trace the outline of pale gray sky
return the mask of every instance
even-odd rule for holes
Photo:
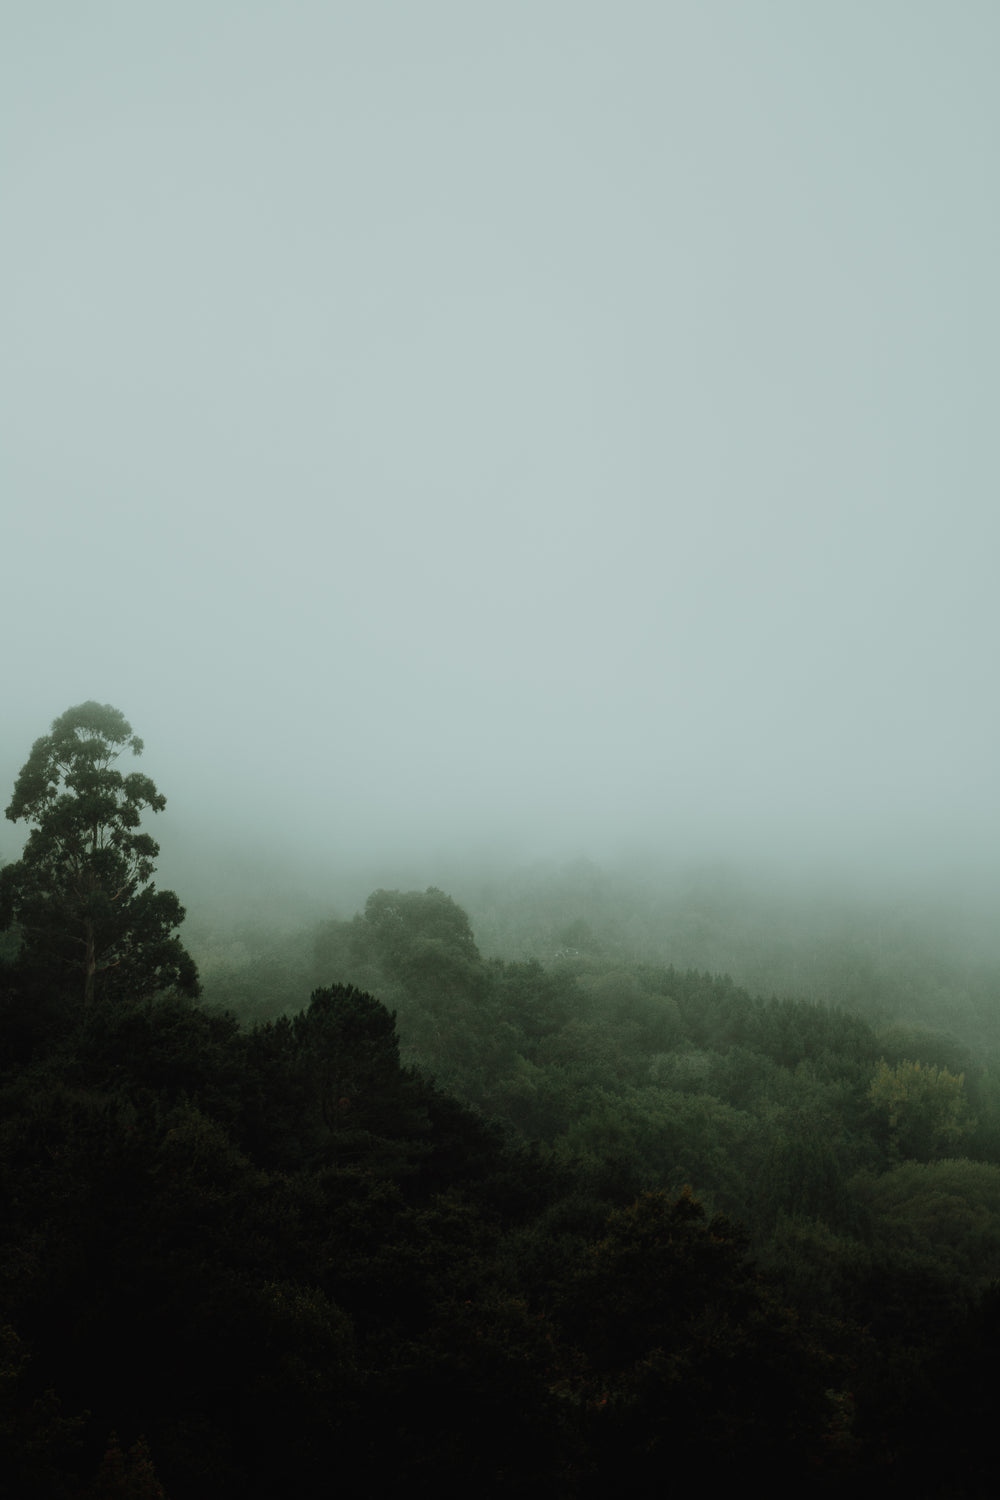
[[[92,697],[121,708],[148,745],[144,765],[170,801],[156,833],[198,824],[336,859],[379,850],[479,847],[501,837],[519,852],[590,851],[635,841],[707,851],[789,848],[809,857],[954,867],[992,861],[998,842],[998,462],[1000,10],[992,0],[500,0],[45,1],[8,9],[0,55],[3,156],[2,486],[4,681],[0,781],[9,788],[33,741],[67,706]]]

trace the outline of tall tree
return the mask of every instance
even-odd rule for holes
[[[171,987],[193,996],[199,991],[196,967],[174,933],[185,914],[174,892],[156,890],[151,879],[159,846],[140,826],[144,810],[161,811],[167,801],[149,778],[135,771],[124,775],[115,765],[126,748],[138,757],[144,746],[118,709],[91,701],[70,709],[53,722],[51,733],[37,740],[18,777],[6,816],[12,821],[25,820],[32,826],[21,860],[0,871],[0,927],[16,924],[21,933],[20,965],[25,972],[43,973],[46,983],[77,993],[88,1006],[98,995],[124,992],[138,994]]]

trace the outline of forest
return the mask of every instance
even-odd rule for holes
[[[994,1495],[1000,1478],[993,1439],[1000,1306],[1000,963],[918,918],[859,904],[803,925],[704,871],[655,898],[584,861],[527,871],[453,896],[441,888],[373,890],[360,911],[297,927],[223,927],[184,907],[153,883],[158,848],[140,821],[166,802],[150,780],[118,765],[144,748],[118,710],[90,702],[66,712],[33,747],[6,815],[30,828],[21,858],[0,870],[0,1465],[10,1495],[71,1500],[228,1500],[251,1493],[595,1496],[656,1494],[675,1480],[766,1485],[770,1494]]]

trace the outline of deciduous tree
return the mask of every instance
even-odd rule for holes
[[[896,1159],[914,1159],[924,1161],[958,1154],[960,1143],[972,1130],[964,1090],[964,1075],[909,1060],[890,1068],[883,1058],[879,1063],[869,1088],[869,1099],[887,1125],[890,1151]]]
[[[21,860],[0,871],[0,928],[16,924],[21,936],[20,970],[41,977],[46,985],[76,994],[89,1006],[99,995],[120,992],[142,994],[171,987],[193,996],[199,989],[195,965],[174,934],[185,913],[173,891],[157,891],[151,879],[160,846],[140,828],[143,811],[160,812],[167,801],[148,777],[136,772],[122,774],[116,764],[126,749],[138,757],[144,747],[118,709],[91,701],[67,710],[35,744],[17,779],[6,817],[32,825]]]

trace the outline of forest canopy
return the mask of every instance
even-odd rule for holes
[[[489,934],[502,936],[508,957],[491,955],[478,920],[442,888],[374,890],[357,913],[289,934],[247,924],[238,943],[202,940],[206,989],[174,932],[184,910],[152,884],[157,847],[141,822],[166,804],[152,780],[121,766],[143,746],[117,709],[87,702],[58,718],[19,774],[7,815],[30,825],[23,858],[2,873],[7,942],[0,964],[0,1456],[19,1494],[65,1500],[119,1493],[232,1500],[256,1489],[312,1493],[328,1482],[331,1455],[387,1493],[554,1494],[587,1500],[628,1478],[643,1494],[661,1486],[664,1462],[686,1464],[719,1486],[759,1477],[771,1493],[840,1493],[848,1486],[945,1496],[992,1493],[1000,1241],[1000,1075],[989,1047],[952,1034],[912,988],[908,1012],[886,981],[845,1006],[789,994],[762,996],[721,973],[655,961],[654,943],[683,952],[692,928],[610,907],[592,880],[491,901]],[[700,895],[700,925],[713,941],[729,918]],[[980,1006],[977,1037],[997,1032]],[[848,941],[839,963],[856,970]]]

